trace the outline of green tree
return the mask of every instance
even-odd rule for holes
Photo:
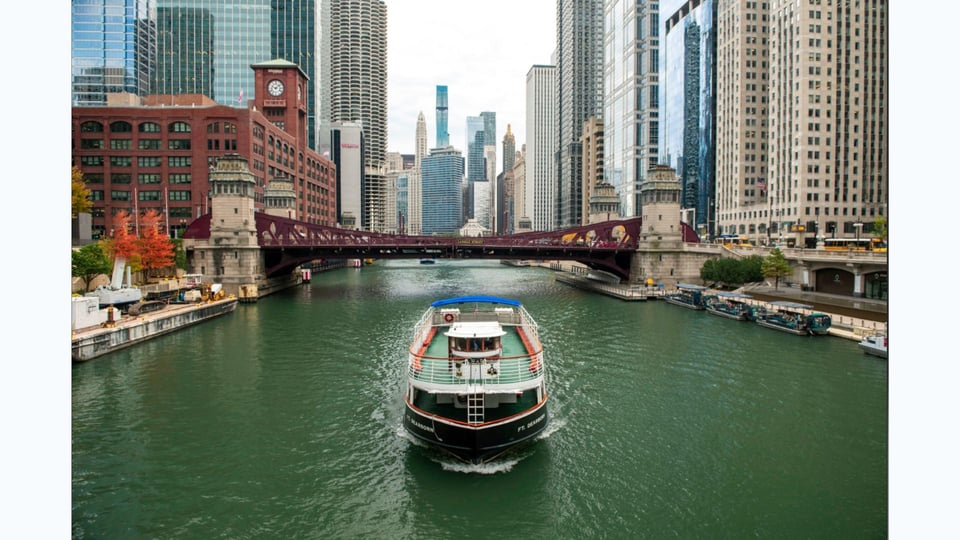
[[[705,262],[700,273],[701,279],[708,282],[720,282],[730,285],[741,285],[745,283],[759,281],[763,278],[761,270],[762,258],[756,254],[742,259],[725,258],[711,259]]]
[[[71,198],[71,217],[76,218],[78,214],[90,212],[92,207],[92,203],[89,197],[91,193],[84,181],[82,172],[77,166],[73,166],[71,171],[72,175]]]
[[[72,267],[71,265],[72,276],[77,277],[82,279],[84,283],[84,291],[89,291],[91,281],[101,274],[109,274],[112,269],[112,264],[107,255],[102,244],[99,242],[84,246],[77,250],[72,251]]]
[[[186,270],[187,264],[186,254],[183,248],[183,242],[182,238],[172,239],[175,252],[174,259],[176,268]]]
[[[762,260],[761,270],[764,277],[771,277],[775,278],[775,288],[778,288],[780,278],[786,278],[791,276],[793,272],[792,268],[779,248],[773,248],[768,256]]]
[[[880,238],[886,241],[888,237],[888,232],[887,221],[886,217],[882,216],[878,216],[873,223],[873,233],[874,237]]]

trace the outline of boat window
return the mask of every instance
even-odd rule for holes
[[[453,341],[455,341],[455,350],[462,351],[466,351],[467,349],[467,340],[464,338],[457,338]]]
[[[473,351],[480,351],[481,349],[481,339],[479,338],[474,338],[470,339],[470,350]]]

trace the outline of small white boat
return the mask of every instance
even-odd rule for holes
[[[859,344],[860,348],[867,354],[883,358],[888,358],[888,339],[886,336],[876,335],[874,336],[866,336]]]

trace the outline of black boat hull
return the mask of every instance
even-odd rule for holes
[[[446,420],[438,416],[428,414],[406,402],[403,424],[408,433],[427,444],[439,448],[468,463],[478,464],[490,461],[510,450],[532,440],[546,428],[549,419],[545,400],[540,404],[524,413],[512,417],[501,422],[493,422],[480,426],[471,426]]]

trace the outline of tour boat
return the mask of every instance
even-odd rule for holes
[[[531,441],[544,430],[548,422],[544,356],[537,325],[519,301],[489,296],[467,296],[434,301],[415,327],[407,364],[403,426],[415,438],[449,453],[462,461],[475,464],[485,463],[520,445]]]
[[[765,310],[757,314],[756,322],[762,326],[779,330],[798,335],[826,335],[833,321],[829,315],[815,312],[808,314],[803,311],[814,309],[809,305],[785,301],[773,301],[768,304],[773,310]]]
[[[436,260],[434,258],[428,257],[424,257],[426,258],[421,258],[419,261],[420,264],[435,264]]]
[[[753,297],[740,293],[720,291],[712,295],[707,296],[704,301],[705,310],[709,313],[728,318],[742,321],[755,320],[754,308],[745,301]]]
[[[664,296],[664,300],[672,304],[678,305],[696,310],[701,310],[705,309],[703,292],[709,289],[708,287],[690,284],[678,283],[676,292],[670,293]]]
[[[867,354],[883,358],[888,358],[888,340],[887,336],[877,335],[875,336],[866,336],[859,344],[860,348]]]

